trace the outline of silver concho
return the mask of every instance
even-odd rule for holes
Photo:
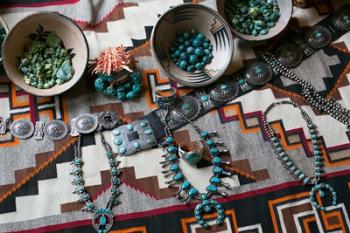
[[[92,114],[84,114],[79,116],[71,123],[75,124],[73,126],[79,133],[84,134],[88,134],[93,132],[97,129],[98,125],[98,120],[96,116]]]
[[[291,43],[286,43],[278,48],[276,51],[276,55],[278,59],[282,64],[288,68],[293,68],[298,66],[301,62],[303,57],[302,52],[299,47]]]
[[[59,120],[53,120],[49,122],[48,122],[45,127],[45,132],[49,139],[52,140],[57,141],[55,140],[60,140],[66,137],[68,133],[68,128],[66,124],[63,121]]]
[[[199,101],[195,98],[191,96],[183,96],[180,101],[176,107],[171,113],[172,120],[176,121],[177,122],[187,122],[187,121],[183,116],[190,120],[197,118],[198,115],[200,111],[200,105]]]
[[[103,129],[108,129],[106,130],[113,129],[119,125],[119,121],[115,112],[111,112],[107,111],[106,112],[102,112],[97,114],[99,126]]]
[[[251,63],[247,68],[244,75],[246,80],[249,84],[256,85],[261,85],[265,84],[271,80],[272,76],[272,71],[270,67],[266,63],[258,61],[254,61],[256,62]]]
[[[332,21],[333,26],[340,30],[345,31],[346,31],[350,30],[350,11],[345,11],[345,10],[333,16]]]
[[[332,40],[332,36],[331,33],[328,28],[327,28],[323,26],[317,26],[313,28],[309,30],[309,31],[306,35],[306,43],[311,47],[315,49],[319,49],[324,47],[328,45]]]
[[[216,84],[212,90],[210,92],[210,96],[212,100],[222,103],[224,103],[228,102],[238,95],[239,90],[236,82],[228,82],[226,83],[220,83]]]
[[[34,127],[33,123],[29,120],[17,120],[10,125],[10,131],[12,135],[20,139],[26,139],[32,136],[34,132]]]

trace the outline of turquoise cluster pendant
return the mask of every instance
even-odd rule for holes
[[[218,214],[216,221],[217,224],[222,224],[225,218],[223,206],[211,197],[215,195],[227,196],[226,192],[222,191],[219,187],[230,188],[230,186],[222,181],[220,177],[223,175],[231,176],[232,174],[223,170],[222,163],[228,163],[221,160],[220,153],[228,150],[227,149],[220,151],[218,146],[223,147],[222,144],[211,139],[212,136],[216,136],[216,132],[210,133],[206,131],[200,131],[200,136],[207,146],[212,157],[212,162],[213,166],[212,170],[213,174],[209,181],[209,183],[206,188],[206,193],[200,193],[185,177],[180,168],[179,163],[178,149],[175,145],[174,138],[170,135],[167,136],[163,145],[166,153],[161,156],[166,160],[160,162],[165,170],[162,171],[165,177],[171,176],[173,178],[166,182],[169,186],[178,185],[178,190],[175,195],[181,202],[187,203],[193,200],[200,200],[201,202],[195,207],[194,214],[198,224],[205,228],[209,228],[209,225],[203,217],[203,213],[211,213],[214,209]]]

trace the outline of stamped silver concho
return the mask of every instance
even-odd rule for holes
[[[68,133],[68,127],[63,121],[59,120],[53,120],[49,122],[48,122],[45,127],[45,132],[49,139],[54,141],[59,140],[60,140],[66,137]]]
[[[101,129],[106,129],[108,130],[113,129],[119,125],[119,121],[115,112],[105,111],[107,112],[104,112],[98,113],[97,118],[98,116],[98,121],[99,127],[103,128]]]
[[[32,136],[34,132],[34,127],[33,123],[29,120],[16,120],[18,121],[14,121],[10,126],[10,130],[11,134],[17,138],[22,139],[26,139]]]
[[[88,134],[93,132],[97,129],[98,125],[98,120],[96,115],[92,114],[83,114],[74,119],[74,122],[72,119],[72,128],[73,126],[75,131],[76,130],[81,134]]]
[[[171,115],[171,119],[175,121],[176,122],[187,122],[187,119],[191,120],[197,118],[198,115],[201,107],[199,102],[195,97],[189,96],[184,96],[175,108],[172,110]],[[185,116],[186,118],[183,117]]]
[[[298,66],[301,62],[303,57],[302,52],[298,46],[291,43],[286,43],[278,48],[276,52],[276,55],[278,59],[282,64],[288,68],[293,68]]]
[[[222,103],[224,103],[228,102],[237,96],[239,91],[238,86],[236,82],[228,82],[226,83],[220,83],[216,84],[210,92],[210,96],[212,100]]]
[[[311,47],[315,49],[319,49],[324,47],[328,45],[332,40],[332,36],[330,30],[327,28],[323,26],[317,26],[313,28],[306,34],[306,43]]]
[[[244,75],[246,80],[249,84],[256,85],[261,85],[265,84],[271,80],[272,76],[272,71],[270,67],[265,63],[260,61],[256,61],[248,65]]]
[[[333,16],[332,21],[333,26],[340,30],[345,31],[346,31],[350,30],[350,11],[344,11],[346,10],[340,12],[340,13]]]

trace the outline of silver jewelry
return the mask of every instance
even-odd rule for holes
[[[103,128],[101,129],[106,129],[108,130],[113,129],[119,125],[119,121],[115,112],[105,111],[107,112],[102,112],[97,114],[99,127]]]
[[[245,76],[246,80],[249,84],[257,85],[261,85],[265,84],[271,80],[272,76],[272,71],[270,67],[265,63],[260,61],[256,61],[248,65],[248,66],[245,72]]]
[[[301,62],[303,57],[302,53],[299,47],[294,44],[290,43],[286,43],[278,48],[276,52],[276,55],[280,62],[284,65],[289,68],[293,68],[298,66]]]
[[[10,121],[10,118],[6,118],[4,121],[4,119],[0,117],[0,135],[2,135],[6,134],[7,128]]]
[[[59,120],[52,120],[46,124],[45,131],[45,132],[49,139],[54,141],[59,140],[60,140],[66,137],[68,133],[68,128],[66,124],[63,121]]]
[[[44,136],[45,124],[45,122],[43,121],[36,121],[35,126],[34,139],[37,140],[42,140]]]
[[[189,119],[193,119],[197,118],[200,111],[200,107],[201,107],[199,102],[195,97],[189,96],[184,96],[186,97],[182,97],[178,104],[174,108],[171,113],[171,119],[176,122],[187,122],[187,120],[182,116],[184,115]]]
[[[192,166],[196,165],[201,159],[202,161],[204,148],[203,144],[197,141],[195,142],[191,142],[191,145],[189,146],[183,145],[185,144],[180,144],[178,147],[178,151],[181,158],[185,160],[186,162]]]
[[[306,43],[311,47],[315,49],[319,49],[324,47],[328,45],[332,40],[332,35],[329,29],[323,26],[315,26],[311,30],[310,29],[306,35]]]
[[[12,135],[20,139],[26,139],[32,136],[34,132],[34,127],[33,123],[29,120],[21,119],[23,120],[18,120],[14,122],[10,125],[10,131]]]
[[[81,134],[88,134],[93,132],[97,129],[98,125],[98,120],[95,114],[83,114],[72,120],[72,128],[77,131]]]
[[[224,83],[220,83],[216,84],[212,90],[210,92],[210,96],[212,100],[222,103],[224,103],[228,102],[233,99],[237,96],[239,91],[238,86],[236,82],[226,82]]]
[[[349,11],[344,10],[339,13],[333,16],[332,18],[332,22],[333,26],[340,30],[345,31],[346,31],[350,30],[350,11]]]
[[[176,103],[177,100],[176,89],[172,88],[170,88],[169,91],[171,93],[167,94],[163,92],[165,91],[161,90],[157,90],[155,93],[156,103],[161,106],[164,107],[169,106]]]

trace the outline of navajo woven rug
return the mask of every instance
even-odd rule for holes
[[[122,186],[121,204],[115,207],[116,223],[111,232],[118,233],[200,233],[208,232],[265,233],[285,233],[350,232],[349,212],[350,208],[350,134],[344,126],[328,116],[315,113],[306,104],[295,89],[294,83],[278,80],[229,103],[201,118],[196,122],[210,130],[216,129],[230,149],[230,155],[226,159],[230,161],[235,175],[224,180],[234,187],[227,198],[218,199],[225,206],[227,218],[222,226],[216,226],[208,230],[201,229],[193,217],[194,204],[181,205],[164,183],[159,164],[161,151],[156,149],[121,158]],[[150,52],[149,40],[152,28],[160,15],[171,6],[190,1],[184,0],[132,0],[120,2],[116,0],[23,0],[5,0],[0,2],[0,12],[10,27],[27,15],[36,11],[53,11],[62,13],[75,21],[84,31],[90,46],[90,59],[95,58],[104,48],[122,44],[133,49],[142,75],[145,92],[140,98],[134,101],[122,103],[95,92],[91,78],[87,75],[71,90],[58,97],[41,98],[30,95],[18,88],[1,72],[0,81],[0,115],[13,119],[30,119],[34,121],[41,119],[60,119],[66,122],[82,113],[110,110],[115,111],[126,119],[131,121],[139,118],[156,108],[153,95],[156,90],[169,88],[170,83],[165,74],[158,69]],[[21,141],[8,134],[0,137],[0,232],[95,232],[91,225],[90,215],[79,211],[82,205],[73,191],[72,178],[69,174],[75,139],[70,137],[55,143],[48,140],[37,142],[32,139]],[[291,99],[299,103],[312,117],[320,132],[327,175],[324,179],[338,191],[339,204],[322,212],[313,208],[308,198],[308,191],[291,177],[274,157],[273,152],[262,130],[261,115],[268,105],[281,99]],[[350,105],[349,73],[350,69],[350,33],[347,33],[329,46],[313,55],[294,70],[300,76],[312,83],[321,94],[336,99],[349,109]],[[291,107],[270,113],[270,119],[281,136],[283,146],[308,175],[312,175],[313,167],[310,152],[310,138],[305,124]],[[109,186],[109,166],[98,140],[93,136],[85,136],[83,142],[84,176],[88,189],[96,203],[104,203]],[[289,29],[306,30],[347,1],[325,1],[307,9],[295,9]],[[234,57],[228,73],[233,72],[255,57],[254,47],[236,39]],[[205,180],[209,179],[211,167],[206,164],[194,169],[182,163],[184,173],[200,190],[204,190]],[[184,127],[176,132],[176,137],[185,141],[197,140],[190,128]],[[216,0],[201,1],[193,0],[194,2],[216,8]],[[182,95],[188,93],[191,89],[175,85]],[[112,141],[111,132],[106,132],[107,140]],[[215,215],[204,216],[211,221],[215,219]]]

